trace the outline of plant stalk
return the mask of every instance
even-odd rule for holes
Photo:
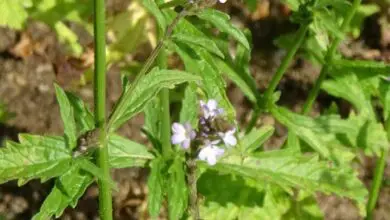
[[[95,56],[94,93],[94,109],[95,123],[100,132],[99,136],[100,148],[97,155],[97,164],[101,169],[105,179],[110,179],[108,151],[105,128],[106,119],[105,115],[106,103],[106,76],[105,31],[105,0],[95,0],[94,5],[94,27],[95,49]],[[112,220],[112,201],[111,188],[107,182],[100,180],[98,181],[99,189],[99,206],[100,218],[103,220]]]
[[[193,220],[200,220],[200,216],[198,200],[197,184],[197,180],[196,169],[197,169],[195,156],[191,154],[190,158],[187,158],[187,163],[186,161],[187,169],[187,182],[189,189],[189,213]]]
[[[264,94],[263,99],[262,98],[263,103],[257,103],[259,107],[253,112],[252,117],[250,120],[250,123],[246,130],[246,133],[248,133],[252,130],[256,123],[257,119],[261,112],[261,109],[264,109],[271,101],[273,93],[286,71],[294,57],[297,51],[301,46],[308,30],[309,28],[309,24],[303,24],[305,25],[301,25],[298,31],[296,36],[295,43],[289,50],[285,57],[283,59],[281,64],[274,75],[267,89]]]
[[[313,104],[319,93],[322,84],[325,79],[329,69],[330,65],[331,64],[338,46],[342,39],[343,38],[335,38],[329,48],[326,55],[325,56],[325,63],[322,68],[320,72],[320,74],[308,96],[308,98],[305,103],[303,107],[302,113],[304,114],[308,114],[311,110]],[[361,0],[354,0],[352,6],[348,12],[340,28],[341,32],[345,33],[349,25],[359,6],[360,6]]]

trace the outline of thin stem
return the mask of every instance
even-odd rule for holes
[[[369,198],[366,209],[367,209],[367,213],[366,220],[370,220],[373,219],[373,214],[377,201],[380,190],[383,180],[384,171],[386,164],[386,160],[388,156],[388,151],[389,150],[386,149],[382,150],[380,159],[377,161],[374,176],[373,182],[371,187],[370,192]]]
[[[189,189],[189,197],[190,195],[189,202],[189,213],[193,220],[200,220],[200,216],[198,200],[197,184],[196,165],[196,160],[194,156],[193,155],[188,158],[186,163],[187,165],[187,182]]]
[[[335,38],[332,43],[325,56],[325,63],[322,68],[319,76],[315,83],[315,84],[312,90],[311,90],[305,103],[302,112],[304,114],[308,114],[310,111],[314,102],[317,97],[320,90],[322,84],[325,79],[329,69],[329,67],[334,57],[336,51],[340,42],[341,42],[342,38]],[[348,27],[361,2],[361,0],[354,0],[351,8],[345,18],[340,28],[341,32],[345,33]]]
[[[153,64],[164,45],[165,41],[169,39],[173,32],[173,30],[181,18],[185,17],[187,14],[187,10],[185,9],[178,14],[172,22],[167,28],[167,30],[162,38],[158,43],[155,49],[154,49],[142,68],[131,85],[121,97],[118,101],[114,108],[112,113],[109,118],[109,121],[107,127],[107,131],[110,131],[112,126],[113,121],[117,116],[122,114],[122,109],[124,104],[125,104],[123,100],[127,100],[129,96],[131,96],[135,87],[143,76],[147,73]]]
[[[298,31],[296,36],[295,43],[289,50],[287,54],[283,59],[281,64],[274,75],[267,89],[264,94],[263,99],[263,105],[268,105],[272,98],[273,93],[282,78],[294,57],[297,51],[301,46],[308,30],[309,26],[309,24],[303,24],[305,25],[301,25]],[[249,124],[246,130],[246,133],[249,133],[253,128],[254,127],[258,117],[261,112],[261,109],[267,107],[265,106],[261,106],[261,103],[257,103],[258,107],[257,108],[253,114]]]
[[[94,26],[95,48],[95,64],[94,85],[95,123],[100,132],[99,139],[101,146],[98,152],[97,158],[97,162],[103,173],[104,179],[110,179],[110,176],[108,160],[108,151],[106,139],[105,125],[106,119],[105,115],[106,101],[106,76],[105,31],[105,0],[95,0],[94,5]],[[103,220],[112,220],[112,201],[111,188],[107,182],[100,180],[98,181],[99,187],[99,204],[100,218]]]

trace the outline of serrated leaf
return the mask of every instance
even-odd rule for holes
[[[144,166],[146,162],[153,159],[155,157],[151,153],[150,154],[145,146],[118,135],[113,134],[109,136],[108,144],[109,154],[109,159],[110,167],[115,168],[121,168],[139,166]]]
[[[163,176],[161,172],[164,165],[164,163],[163,159],[159,158],[157,158],[151,162],[151,170],[147,183],[149,191],[148,202],[148,206],[149,214],[153,217],[157,217],[160,213],[160,209],[162,204],[163,198]]]
[[[32,220],[44,220],[51,219],[53,216],[57,218],[61,216],[63,212],[68,206],[75,207],[79,199],[84,193],[87,188],[93,181],[93,177],[85,172],[80,171],[79,166],[72,166],[67,172],[57,179],[53,188],[49,195],[47,196],[40,209],[39,213],[35,214]]]
[[[184,171],[185,167],[183,162],[178,156],[170,168],[168,172],[169,177],[167,182],[168,184],[167,194],[168,198],[168,209],[169,219],[173,220],[180,219],[185,211],[187,207],[188,203],[188,191],[186,179],[186,175]]]
[[[198,181],[198,191],[206,198],[200,208],[200,210],[202,219],[213,220],[235,220],[258,219],[266,220],[281,219],[281,217],[287,210],[289,206],[288,201],[289,195],[279,189],[281,188],[274,186],[266,186],[249,179],[234,175],[221,173],[210,170],[201,175]]]
[[[300,190],[295,198],[292,198],[291,205],[291,206],[288,211],[288,212],[283,215],[282,219],[289,220],[300,220],[305,219],[316,220],[320,220],[324,219],[323,213],[322,212],[315,197],[313,194]]]
[[[336,78],[340,75],[353,73],[360,79],[379,76],[381,75],[386,77],[389,76],[390,72],[390,65],[383,62],[374,61],[360,60],[333,59],[335,60],[332,61],[330,73]]]
[[[161,30],[165,30],[165,29],[167,25],[166,21],[164,17],[164,16],[160,10],[158,6],[154,0],[142,0],[142,3],[145,8],[155,17],[158,25]]]
[[[72,149],[76,147],[77,141],[77,133],[76,124],[74,119],[74,115],[73,108],[70,103],[67,97],[65,92],[59,86],[55,84],[55,88],[57,100],[59,104],[61,116],[63,122],[64,130],[64,135],[68,145],[68,148]]]
[[[196,92],[197,86],[193,83],[189,83],[185,90],[180,113],[180,122],[183,123],[189,122],[191,124],[192,128],[196,129],[198,125],[198,121],[199,109],[199,104]]]
[[[277,150],[259,153],[255,155],[248,155],[244,157],[232,154],[220,160],[216,165],[210,168],[224,172],[226,172],[243,176],[243,177],[252,179],[260,183],[264,182],[278,185],[289,192],[288,187],[292,187],[304,189],[310,192],[319,191],[326,193],[331,193],[352,199],[361,205],[364,204],[367,194],[367,190],[357,177],[357,173],[351,168],[347,166],[337,167],[332,168],[326,161],[319,161],[318,156],[314,155],[307,156],[297,155],[293,150]]]
[[[208,8],[203,10],[196,14],[199,18],[207,21],[211,23],[217,28],[221,31],[227,33],[239,42],[249,51],[251,47],[244,33],[236,27],[231,24],[229,15],[214,9],[212,9]]]
[[[121,98],[119,102],[126,103],[119,109],[114,109],[115,113],[111,115],[116,115],[116,118],[110,118],[111,125],[111,129],[114,130],[138,113],[144,109],[145,105],[147,105],[152,98],[156,97],[159,91],[164,88],[173,88],[177,85],[185,82],[200,81],[201,79],[200,77],[192,74],[181,71],[175,70],[161,70],[154,68],[150,73],[142,77],[139,82],[135,87],[130,96],[125,100]]]
[[[0,0],[0,26],[4,26],[16,29],[21,29],[23,26],[28,16],[28,15],[21,0]]]
[[[205,49],[209,52],[214,54],[222,58],[224,58],[223,54],[217,46],[214,41],[202,35],[195,35],[191,36],[186,33],[178,32],[180,33],[175,33],[172,37],[173,40],[179,42],[187,44],[190,46],[196,45],[201,47]]]
[[[233,107],[227,97],[225,90],[226,84],[220,73],[219,74],[218,69],[213,60],[210,54],[206,51],[202,50],[194,51],[190,48],[189,48],[184,45],[179,44],[175,45],[175,49],[184,63],[186,70],[202,77],[203,81],[202,82],[201,87],[205,92],[208,99],[213,99],[217,100],[219,106],[223,107],[228,117],[231,121],[235,120],[235,111]]]
[[[342,98],[346,100],[352,104],[359,113],[367,117],[371,118],[375,118],[375,114],[373,109],[368,95],[364,91],[356,75],[351,73],[345,74],[337,75],[334,80],[329,80],[325,81],[322,85],[322,89],[323,89],[330,94],[337,97]]]
[[[74,116],[77,129],[78,133],[81,134],[85,133],[87,131],[91,130],[95,128],[95,124],[93,114],[85,104],[82,99],[76,96],[71,93],[66,92],[66,94],[70,104],[73,108]]]
[[[159,138],[160,136],[160,130],[161,122],[160,118],[162,117],[161,110],[161,105],[160,98],[161,97],[157,96],[147,104],[144,111],[145,117],[145,128],[154,136],[152,137]]]
[[[40,178],[44,181],[51,178],[61,175],[67,171],[70,165],[72,159],[69,150],[65,144],[63,137],[48,137],[27,135],[23,135],[21,139],[21,144],[9,141],[6,142],[6,146],[0,149],[0,184],[12,180],[19,179],[19,183],[22,184],[32,179],[36,179]]]
[[[275,130],[274,127],[270,126],[264,126],[259,129],[252,129],[252,131],[241,139],[241,144],[247,152],[251,152],[255,151],[263,145],[273,134]]]

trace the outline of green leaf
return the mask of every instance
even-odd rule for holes
[[[169,219],[173,220],[180,219],[185,211],[187,207],[188,203],[188,191],[186,179],[186,175],[184,170],[185,168],[184,164],[180,157],[176,157],[168,172],[169,175],[167,183],[168,183],[167,189],[168,201],[168,207]]]
[[[379,92],[379,97],[383,106],[383,118],[387,121],[390,115],[390,85],[389,81],[385,80],[381,80],[380,83],[379,89],[380,93]]]
[[[357,39],[360,35],[362,29],[363,31],[363,28],[362,27],[366,18],[380,11],[382,9],[376,4],[360,4],[350,23],[349,27],[349,31],[352,32],[352,36]]]
[[[329,150],[325,143],[312,129],[307,123],[302,123],[306,120],[305,116],[301,116],[297,114],[290,113],[286,108],[273,107],[270,111],[275,118],[281,123],[287,127],[288,127],[289,131],[294,133],[304,141],[311,147],[318,152],[324,157],[329,158],[330,154]]]
[[[112,123],[111,129],[114,130],[138,113],[144,109],[145,105],[147,105],[152,98],[156,97],[159,91],[164,88],[169,88],[171,89],[175,87],[175,85],[180,84],[186,82],[196,81],[200,81],[201,78],[192,74],[181,71],[175,70],[167,70],[165,69],[161,70],[154,68],[150,73],[142,77],[132,92],[132,93],[126,100],[122,99],[119,101],[125,103],[121,109],[115,109],[115,112],[120,112],[117,114],[112,114],[118,116],[115,118],[109,118]]]
[[[341,32],[340,28],[337,21],[337,16],[333,13],[332,13],[328,10],[320,10],[315,13],[315,19],[314,21],[321,30],[326,30],[327,33],[332,35],[337,38],[343,38],[344,36],[343,32]]]
[[[187,33],[182,33],[182,29],[180,33],[175,33],[172,37],[173,40],[179,42],[184,43],[190,46],[196,45],[201,47],[205,49],[209,52],[214,54],[222,58],[224,58],[224,56],[213,40],[210,39],[202,34],[194,35],[190,35]]]
[[[273,134],[275,130],[274,127],[270,126],[263,126],[262,128],[258,129],[254,129],[248,134],[244,136],[241,140],[241,144],[247,152],[252,152],[258,150]]]
[[[139,166],[144,166],[146,162],[153,159],[155,157],[151,153],[150,154],[145,146],[127,139],[118,135],[113,134],[109,136],[108,144],[109,154],[109,159],[110,167],[115,168],[121,168]]]
[[[162,170],[164,166],[164,162],[162,158],[157,158],[151,162],[151,170],[147,183],[149,191],[148,202],[148,206],[149,214],[153,217],[157,217],[160,213],[160,209],[162,204],[163,198],[163,179]]]
[[[215,64],[211,55],[207,51],[203,50],[194,51],[184,45],[177,44],[175,47],[176,52],[177,52],[183,61],[185,66],[186,70],[202,77],[203,81],[201,87],[204,91],[208,99],[213,99],[217,100],[218,104],[224,109],[228,117],[231,121],[235,120],[235,111],[233,107],[228,99],[225,91],[226,89],[226,84],[220,73],[218,72],[218,68]]]
[[[200,208],[201,216],[202,219],[213,220],[234,220],[257,219],[263,219],[267,220],[276,219],[281,219],[281,217],[287,210],[289,206],[288,196],[285,192],[281,191],[279,187],[275,186],[260,184],[250,179],[235,175],[219,173],[212,170],[208,170],[200,177],[197,184],[199,193],[203,195],[206,198]]]
[[[163,14],[160,10],[158,6],[154,0],[142,0],[142,3],[143,5],[149,12],[151,14],[155,17],[158,25],[161,30],[164,31],[166,28],[167,24]]]
[[[159,96],[157,96],[151,100],[146,106],[144,111],[145,117],[145,127],[153,136],[153,137],[158,139],[160,136],[161,116],[162,118],[161,109],[161,104]]]
[[[221,172],[226,173],[226,172],[243,176],[243,177],[252,179],[260,184],[268,183],[277,185],[291,193],[290,187],[304,189],[310,192],[320,191],[326,193],[331,193],[352,199],[360,205],[364,205],[367,194],[367,190],[357,177],[357,173],[349,166],[333,167],[326,161],[319,161],[318,155],[297,155],[295,151],[291,150],[276,150],[259,153],[255,155],[247,155],[244,157],[232,154],[222,159],[212,168]]]
[[[23,26],[28,16],[28,15],[24,7],[23,2],[22,0],[0,0],[0,26],[4,26],[16,29],[21,29]]]
[[[283,215],[282,219],[289,220],[300,220],[305,219],[316,220],[320,220],[324,219],[324,217],[315,197],[313,194],[300,190],[295,198],[292,198],[291,205],[288,211],[285,215]]]
[[[64,139],[61,137],[53,136],[47,137],[23,134],[25,135],[20,135],[21,144],[10,141],[6,141],[6,146],[0,149],[0,184],[12,180],[19,179],[19,186],[32,179],[42,179],[42,181],[61,175],[69,169],[70,163],[72,158],[69,150],[65,144]]]
[[[367,117],[371,118],[375,118],[375,114],[373,109],[368,95],[366,95],[356,75],[351,73],[347,74],[337,75],[334,80],[329,80],[325,81],[322,85],[322,89],[323,89],[330,94],[337,97],[342,98],[346,100],[352,104],[359,113]]]
[[[199,104],[196,92],[197,86],[193,83],[189,83],[185,90],[184,97],[183,102],[182,100],[182,105],[180,113],[180,122],[183,123],[189,122],[194,129],[196,129],[198,125],[198,120]]]
[[[55,218],[59,218],[67,207],[70,206],[74,208],[76,206],[79,199],[84,193],[87,188],[93,181],[93,177],[87,173],[81,171],[78,166],[72,166],[68,171],[57,179],[53,188],[49,195],[47,196],[40,209],[38,214],[34,215],[33,220],[45,220],[50,219],[54,216]]]
[[[203,10],[196,14],[199,18],[207,21],[214,25],[217,28],[222,32],[224,32],[230,35],[239,42],[249,51],[251,47],[249,42],[244,33],[236,27],[231,24],[229,15],[226,14],[217,10],[209,8]]]
[[[336,78],[340,75],[353,73],[360,79],[379,76],[380,75],[384,76],[388,76],[390,72],[390,65],[383,62],[374,61],[358,60],[335,59],[332,62],[330,72],[334,78]]]
[[[77,141],[77,132],[74,114],[73,109],[67,97],[65,92],[59,86],[55,84],[55,87],[57,100],[59,104],[61,116],[63,122],[64,128],[64,135],[67,142],[69,148],[72,149],[76,147]]]
[[[71,106],[73,107],[74,116],[77,129],[77,130],[79,134],[83,134],[87,131],[89,131],[95,128],[94,117],[90,110],[80,98],[76,96],[71,93],[66,92],[66,94]]]

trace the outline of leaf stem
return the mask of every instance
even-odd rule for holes
[[[112,113],[109,117],[109,119],[107,127],[107,131],[111,131],[117,128],[112,128],[113,123],[116,119],[118,116],[122,115],[122,114],[124,110],[123,105],[124,107],[125,103],[123,100],[127,100],[131,94],[132,94],[134,89],[142,77],[149,71],[161,50],[166,40],[168,40],[171,36],[173,32],[173,30],[180,20],[182,18],[186,16],[187,15],[187,11],[188,10],[184,9],[177,15],[169,26],[168,26],[166,31],[163,37],[161,38],[156,47],[152,52],[133,82],[129,88],[123,93],[113,109]]]
[[[189,213],[193,220],[200,220],[200,216],[198,200],[197,183],[197,178],[196,171],[197,167],[196,164],[196,160],[193,154],[195,153],[191,153],[191,156],[188,158],[186,163],[187,167],[187,182],[189,190]]]
[[[286,71],[294,57],[297,51],[301,46],[308,30],[309,29],[309,25],[310,23],[306,24],[301,25],[297,33],[294,45],[292,45],[285,57],[283,59],[281,64],[278,68],[271,81],[267,89],[264,94],[262,101],[264,103],[256,103],[259,107],[253,112],[252,117],[250,120],[250,123],[246,130],[246,133],[248,133],[252,130],[256,123],[255,123],[257,119],[261,112],[261,109],[264,109],[271,101],[273,93]]]
[[[308,98],[305,103],[303,107],[302,113],[307,115],[310,111],[314,102],[317,97],[320,90],[322,84],[325,79],[327,74],[329,70],[330,65],[332,62],[337,48],[342,39],[343,38],[335,38],[329,48],[326,55],[325,56],[325,63],[322,68],[320,74],[308,96]],[[361,0],[354,0],[352,6],[348,12],[340,28],[341,32],[344,33],[346,32],[349,25],[359,6],[360,6]]]
[[[95,0],[94,5],[94,27],[95,49],[95,59],[94,90],[94,109],[95,123],[100,132],[99,139],[101,147],[100,148],[97,155],[97,163],[103,172],[102,176],[107,179],[110,179],[110,176],[108,160],[108,150],[106,140],[105,125],[106,119],[105,115],[106,101],[106,76],[105,31],[105,0]],[[105,181],[99,179],[98,183],[99,187],[99,204],[100,218],[103,220],[112,220],[112,198],[110,185]]]

